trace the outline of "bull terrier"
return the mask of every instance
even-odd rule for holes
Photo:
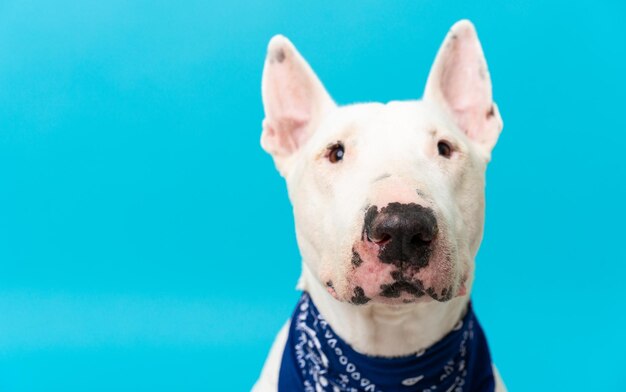
[[[435,57],[421,100],[337,106],[311,68],[287,38],[277,35],[270,40],[262,78],[262,96],[265,112],[261,140],[262,147],[272,156],[277,170],[285,178],[294,213],[296,237],[302,258],[302,271],[297,288],[303,293],[290,320],[281,328],[253,391],[506,391],[491,358],[485,336],[471,307],[470,294],[475,273],[474,260],[483,236],[485,169],[504,123],[492,98],[491,80],[481,45],[471,21],[461,20],[452,27]]]

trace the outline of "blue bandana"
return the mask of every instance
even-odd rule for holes
[[[373,357],[358,353],[336,335],[305,292],[302,296],[293,315],[281,364],[278,387],[278,392],[294,392],[298,391],[315,392],[329,391],[406,392],[412,391],[427,392],[439,392],[494,391],[494,379],[490,355],[485,336],[470,306],[466,315],[449,334],[428,349],[408,356],[395,358]]]

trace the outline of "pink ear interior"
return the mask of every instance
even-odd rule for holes
[[[276,157],[287,156],[293,153],[304,144],[310,135],[316,118],[332,101],[309,66],[296,50],[294,46],[285,37],[277,36],[270,41],[264,72],[262,90],[266,116],[263,125],[262,146]]]
[[[444,98],[450,108],[458,117],[457,121],[462,129],[466,131],[471,138],[477,137],[491,111],[492,95],[491,81],[479,42],[471,37],[462,37],[460,40],[458,36],[452,35],[450,43],[449,54],[443,60],[440,84]]]
[[[433,99],[444,104],[452,114],[457,125],[472,139],[491,148],[495,143],[502,126],[501,120],[496,107],[492,100],[492,89],[491,80],[482,48],[473,25],[468,21],[461,21],[454,25],[445,40],[438,54],[430,74],[425,95],[427,99]]]

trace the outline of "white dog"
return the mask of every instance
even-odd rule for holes
[[[474,260],[483,235],[485,169],[503,125],[497,106],[492,100],[492,86],[484,55],[473,25],[468,21],[460,21],[451,28],[433,63],[422,101],[356,104],[338,108],[305,60],[284,36],[276,36],[270,41],[263,74],[262,91],[265,114],[261,143],[286,181],[295,216],[297,238],[303,261],[299,286],[304,293],[293,315],[278,334],[254,391],[487,391],[506,390],[491,360],[485,338],[472,309],[469,296],[474,278]]]

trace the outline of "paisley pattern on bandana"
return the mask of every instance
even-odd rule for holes
[[[283,392],[305,391],[310,392],[355,392],[359,391],[372,392],[461,392],[474,391],[487,392],[494,391],[495,385],[490,355],[484,334],[470,305],[465,316],[447,336],[429,348],[409,356],[393,358],[373,357],[358,353],[336,335],[312,302],[308,293],[304,292],[292,317],[288,337],[281,364],[278,391]]]

